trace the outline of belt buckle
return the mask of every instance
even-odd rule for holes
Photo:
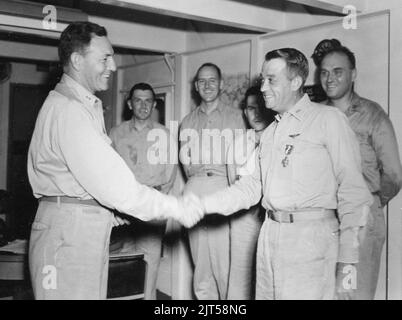
[[[292,213],[290,213],[286,214],[286,220],[284,214],[279,213],[279,219],[277,219],[275,218],[273,210],[268,210],[267,213],[268,218],[269,218],[274,221],[281,223],[292,223],[294,222],[294,218]]]
[[[294,218],[292,213],[289,213],[285,212],[280,214],[281,216],[279,220],[281,221],[279,222],[288,223],[292,223],[294,222]]]

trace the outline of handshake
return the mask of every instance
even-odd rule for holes
[[[178,212],[175,212],[172,217],[184,226],[184,227],[189,228],[193,226],[199,222],[203,218],[206,213],[205,208],[199,197],[198,197],[192,193],[187,193],[177,199],[178,201]]]
[[[198,197],[192,193],[187,193],[178,198],[170,196],[170,210],[161,217],[161,219],[172,218],[174,219],[187,228],[190,228],[200,221],[206,213],[205,207],[199,197]],[[124,218],[124,215],[114,214],[112,222],[113,226],[115,227],[123,225],[130,224],[130,220]]]

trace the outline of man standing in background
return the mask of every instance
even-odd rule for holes
[[[234,133],[236,129],[245,130],[245,125],[240,109],[235,109],[230,106],[223,104],[220,98],[223,87],[223,82],[220,68],[212,63],[204,63],[197,71],[195,81],[195,88],[201,99],[200,105],[183,119],[180,129],[180,139],[183,143],[182,136],[190,131],[194,133],[187,142],[188,151],[185,156],[182,151],[186,148],[181,147],[180,158],[187,178],[184,193],[191,192],[199,196],[211,194],[228,186],[228,179],[226,163],[226,147],[212,144],[209,133],[215,131],[219,137],[218,139],[222,142],[221,135],[224,130],[230,134]],[[189,231],[190,248],[194,264],[193,287],[196,297],[202,300],[209,299],[214,300],[221,299],[227,299],[230,256],[230,233],[229,218],[218,215],[210,215]],[[205,146],[203,142],[208,142]]]
[[[171,141],[169,130],[162,125],[152,120],[152,114],[156,104],[154,89],[148,83],[136,83],[130,91],[127,103],[129,108],[132,112],[132,118],[111,129],[109,135],[112,141],[112,145],[125,161],[139,182],[166,194],[171,190],[176,176],[177,168],[176,162],[170,163],[170,153],[177,154],[177,147],[170,151]],[[136,251],[144,253],[147,268],[144,294],[146,300],[156,300],[157,279],[162,250],[162,242],[166,227],[166,221],[156,221],[144,222],[137,219],[129,228],[129,234],[126,235],[128,243],[124,244],[123,250],[130,248]],[[157,163],[153,163],[150,153],[155,142],[151,134],[161,130],[166,135],[168,143],[158,145],[166,147],[166,150],[158,149],[160,159]]]
[[[386,232],[383,208],[391,199],[397,195],[402,185],[402,170],[396,138],[393,126],[388,116],[376,102],[360,97],[354,90],[354,82],[357,75],[355,55],[336,39],[325,39],[320,42],[315,49],[312,57],[318,69],[320,82],[329,99],[323,103],[335,107],[346,115],[353,130],[358,138],[362,161],[363,175],[375,201],[371,206],[364,241],[360,247],[360,258],[357,267],[357,285],[355,298],[361,300],[374,299],[377,285],[380,266],[382,248],[385,241]]]

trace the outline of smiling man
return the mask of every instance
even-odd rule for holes
[[[109,136],[116,151],[120,154],[134,174],[139,182],[167,194],[171,189],[173,185],[177,170],[177,165],[173,163],[160,162],[154,163],[148,158],[148,154],[153,146],[154,141],[148,137],[152,132],[159,131],[164,133],[166,137],[170,137],[170,133],[167,128],[151,119],[156,103],[154,89],[148,83],[137,83],[131,89],[128,97],[127,104],[132,113],[132,118],[111,129]],[[162,242],[166,225],[166,221],[154,222],[145,222],[137,219],[128,229],[128,233],[125,235],[124,250],[131,248],[136,251],[144,253],[147,268],[144,295],[146,300],[156,300],[156,285],[162,250]],[[166,159],[170,159],[170,152],[177,154],[177,148],[174,147],[170,150],[171,142],[163,145],[164,149],[159,149],[160,155],[166,155]],[[166,141],[175,141],[172,137]]]
[[[262,68],[262,83],[261,87],[267,108],[278,112],[276,119],[262,134],[254,174],[243,177],[229,188],[203,198],[204,211],[228,215],[241,209],[246,209],[258,203],[262,196],[262,205],[266,210],[266,216],[258,240],[256,294],[256,299],[333,299],[337,291],[337,298],[348,298],[351,293],[348,287],[336,286],[335,272],[341,273],[353,269],[358,260],[359,237],[366,222],[367,211],[372,199],[361,173],[359,152],[356,139],[344,115],[336,109],[311,102],[306,94],[303,95],[303,87],[308,75],[308,63],[306,57],[298,50],[291,48],[283,48],[267,52]],[[338,218],[334,212],[338,208]]]
[[[211,215],[189,230],[189,236],[191,252],[194,264],[194,275],[193,283],[195,296],[199,299],[227,299],[230,256],[230,235],[229,218],[218,215]],[[224,131],[233,133],[236,129],[241,131],[246,128],[240,110],[223,103],[220,98],[223,87],[223,81],[220,68],[212,63],[205,63],[198,69],[195,79],[195,88],[201,99],[201,104],[183,119],[180,130],[192,130],[195,134],[191,137],[199,141],[208,140],[207,130],[214,130],[220,134]],[[213,145],[207,148],[203,143],[189,143],[194,147],[189,149],[191,161],[189,163],[182,158],[183,153],[180,154],[187,180],[185,187],[185,192],[191,192],[199,196],[213,193],[228,186],[228,180],[225,150]]]
[[[107,292],[109,238],[112,225],[118,225],[124,222],[121,218],[112,216],[111,208],[143,220],[174,218],[189,228],[202,217],[202,212],[193,205],[196,200],[189,195],[184,199],[178,199],[163,194],[139,183],[124,161],[113,149],[105,130],[102,103],[95,95],[96,91],[106,90],[111,73],[116,70],[112,48],[104,28],[96,24],[88,22],[76,22],[71,24],[62,32],[59,47],[60,60],[64,70],[64,74],[54,90],[50,92],[38,115],[28,154],[28,170],[29,180],[35,197],[39,199],[39,205],[31,231],[29,254],[29,264],[35,299],[105,299]]]
[[[373,193],[374,202],[370,209],[368,224],[366,229],[367,233],[360,249],[360,261],[357,267],[357,285],[355,299],[366,300],[374,299],[378,280],[382,250],[386,235],[385,219],[383,209],[390,200],[397,195],[402,186],[402,170],[397,142],[393,126],[388,116],[378,103],[359,96],[354,89],[354,85],[357,75],[355,55],[348,48],[344,46],[336,39],[325,39],[320,42],[315,49],[313,59],[317,66],[321,85],[327,95],[328,99],[325,103],[338,109],[346,115],[354,132],[355,132],[359,142],[362,161],[363,174],[369,189]]]

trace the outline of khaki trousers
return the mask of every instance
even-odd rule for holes
[[[263,222],[262,209],[259,203],[248,210],[244,210],[230,216],[230,248],[231,252],[230,263],[228,296],[228,300],[251,300],[255,298],[255,285],[256,263],[257,242],[260,230]]]
[[[32,225],[29,250],[29,265],[35,299],[71,299],[90,300],[105,299],[107,294],[107,286],[109,255],[108,256],[110,236],[112,225],[111,213],[105,208],[90,205],[59,203],[41,201],[38,208],[35,219]]]
[[[229,218],[221,215],[207,215],[194,227],[188,230],[191,253],[194,265],[193,285],[194,293],[197,299],[204,300],[223,300],[227,299],[230,253],[230,235]],[[210,194],[222,189],[228,186],[227,177],[213,176],[211,177],[193,177],[186,184],[184,192],[192,192],[199,196]]]
[[[378,195],[373,195],[374,201],[370,209],[366,227],[364,228],[365,234],[364,239],[359,248],[359,262],[357,265],[357,285],[355,298],[358,300],[370,300],[374,299],[377,285],[381,260],[381,255],[386,236],[385,219],[383,210]]]
[[[299,221],[292,223],[280,223],[267,218],[262,227],[258,242],[257,259],[256,299],[261,300],[333,300],[335,293],[335,273],[338,254],[339,238],[338,230],[339,224],[335,216],[320,219]]]

